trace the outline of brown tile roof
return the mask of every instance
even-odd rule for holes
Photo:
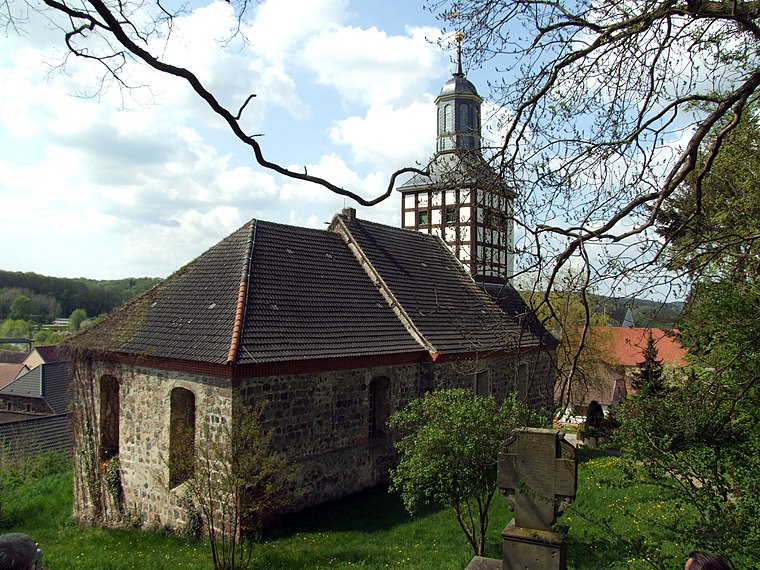
[[[259,222],[256,234],[244,330],[237,363],[247,363],[347,356],[417,352],[423,350],[411,337],[338,235],[323,231],[263,222]]]
[[[22,363],[28,355],[30,351],[16,351],[10,350],[0,349],[0,363],[18,364]]]
[[[329,232],[253,220],[136,300],[112,312],[109,317],[72,338],[71,345],[89,350],[124,353],[214,364],[250,364],[364,356],[462,352],[516,348],[522,331],[517,319],[502,312],[470,278],[439,238],[355,219],[347,224],[348,235],[337,227],[349,218],[336,217]],[[538,339],[522,335],[523,348],[538,345]],[[396,297],[389,303],[388,290]]]
[[[126,353],[222,364],[226,362],[231,340],[239,283],[245,267],[250,246],[249,239],[256,226],[255,222],[250,222],[232,234],[138,299],[125,315],[117,315],[118,320],[127,319],[125,339],[117,338],[115,345],[107,348]],[[93,326],[93,333],[99,336],[98,326]],[[135,333],[129,334],[131,328]]]
[[[535,314],[527,305],[516,289],[510,283],[477,283],[489,295],[504,312],[518,323],[521,333],[521,346],[542,344],[542,346],[555,347],[559,344],[558,340],[544,327]]]

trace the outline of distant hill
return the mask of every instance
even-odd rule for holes
[[[596,296],[597,306],[595,311],[607,313],[617,324],[622,323],[627,309],[631,309],[634,322],[634,326],[660,328],[666,330],[678,327],[678,319],[685,305],[681,301],[666,303],[644,299],[638,299],[629,297],[607,298]]]
[[[156,278],[128,278],[116,280],[94,280],[82,278],[75,279],[44,276],[31,272],[13,272],[0,270],[0,318],[6,318],[10,303],[17,294],[23,294],[48,297],[60,304],[60,316],[67,317],[77,308],[82,308],[91,317],[107,312],[147,290],[162,279]]]

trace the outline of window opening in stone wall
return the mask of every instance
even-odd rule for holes
[[[170,418],[169,481],[172,488],[190,478],[193,472],[195,453],[195,396],[192,391],[182,388],[174,388],[171,393]]]
[[[517,380],[518,384],[518,394],[521,401],[526,402],[528,397],[528,369],[527,364],[521,364],[518,368],[518,376]]]
[[[369,388],[369,439],[382,439],[388,437],[388,432],[387,423],[389,419],[389,382],[388,378],[382,377],[371,380]]]
[[[120,411],[119,385],[118,381],[114,376],[106,375],[100,378],[100,448],[101,460],[106,460],[119,454],[119,433]]]
[[[476,373],[474,377],[474,386],[475,394],[480,397],[486,397],[490,395],[490,385],[487,371],[482,371]]]

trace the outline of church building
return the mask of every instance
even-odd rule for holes
[[[402,187],[405,229],[359,219],[350,207],[335,216],[327,229],[309,229],[254,219],[141,296],[71,339],[66,348],[75,370],[75,448],[74,512],[77,519],[107,525],[123,524],[126,518],[182,529],[188,512],[183,500],[189,473],[174,466],[171,460],[223,436],[223,426],[235,424],[233,401],[247,406],[265,402],[262,426],[273,434],[272,447],[286,453],[294,467],[295,486],[303,491],[300,509],[384,483],[395,458],[389,415],[435,388],[461,387],[498,400],[515,391],[532,406],[551,406],[554,392],[553,358],[557,343],[542,327],[503,276],[511,274],[510,193],[479,157],[479,96],[459,70],[439,96],[438,151],[429,181],[415,177]],[[503,216],[502,225],[490,227],[486,218]]]

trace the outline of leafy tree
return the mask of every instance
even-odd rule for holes
[[[43,294],[34,293],[27,289],[23,289],[16,287],[5,287],[0,289],[0,319],[11,318],[12,304],[20,297],[27,297],[31,306],[21,307],[21,316],[16,315],[12,318],[22,318],[40,323],[52,322],[61,312],[60,304],[51,296]],[[26,300],[20,301],[19,302],[26,305]]]
[[[0,337],[9,338],[31,338],[34,324],[31,322],[19,319],[6,319],[0,327]]]
[[[77,308],[82,308],[90,314],[97,314],[108,311],[145,291],[161,280],[154,278],[136,278],[102,281],[50,277],[26,272],[12,272],[0,270],[0,318],[6,318],[10,310],[10,304],[17,295],[27,295],[33,302],[33,315],[41,317],[41,322],[50,322],[56,317],[69,314]]]
[[[74,332],[79,331],[81,327],[83,322],[87,320],[87,312],[83,309],[79,308],[74,310],[71,314],[69,318],[69,329]]]
[[[478,397],[463,389],[449,389],[429,393],[422,399],[411,402],[405,409],[395,412],[390,419],[390,425],[403,435],[395,444],[400,456],[399,464],[391,473],[391,490],[400,493],[408,511],[413,514],[426,504],[441,504],[452,509],[475,554],[483,555],[486,531],[489,523],[488,509],[496,489],[497,459],[500,444],[505,440],[514,428],[541,424],[541,417],[530,411],[513,393],[499,406],[492,397]]]
[[[665,259],[670,268],[680,271],[686,270],[694,277],[699,276],[711,280],[722,279],[734,281],[757,280],[760,276],[760,118],[755,110],[743,117],[741,122],[726,136],[720,151],[714,158],[710,170],[702,179],[699,185],[696,173],[687,177],[686,182],[659,211],[657,219],[657,232],[668,241]],[[699,166],[711,158],[700,153],[698,160]]]
[[[62,332],[43,329],[34,334],[34,340],[35,346],[47,346],[56,345],[64,341],[66,337]]]
[[[754,568],[760,539],[760,426],[760,414],[756,406],[760,395],[760,377],[755,373],[760,363],[760,288],[756,215],[760,138],[760,127],[756,115],[749,113],[726,130],[717,154],[697,154],[698,171],[687,176],[686,183],[657,214],[658,231],[668,244],[663,260],[669,269],[688,273],[693,285],[679,323],[679,340],[688,350],[687,358],[692,370],[677,389],[666,391],[654,400],[644,394],[630,399],[620,410],[621,428],[618,441],[633,471],[643,467],[675,502],[687,502],[697,508],[701,517],[692,525],[689,520],[679,520],[681,534],[695,537],[696,543],[720,553],[738,568]]]
[[[663,366],[662,361],[658,359],[659,354],[654,341],[651,330],[650,330],[646,346],[643,351],[644,360],[639,365],[633,376],[632,385],[637,391],[642,391],[648,395],[657,396],[661,394],[665,388],[663,380]]]
[[[681,520],[678,533],[693,536],[696,543],[722,554],[738,568],[752,568],[756,562],[758,541],[760,537],[760,413],[756,402],[760,401],[760,378],[756,372],[760,363],[760,286],[741,283],[700,283],[693,291],[683,317],[680,340],[689,351],[687,358],[694,369],[677,389],[665,391],[655,400],[642,395],[631,398],[620,408],[618,416],[622,424],[618,436],[618,442],[633,471],[644,468],[670,499],[670,504],[689,503],[698,509],[700,517],[697,521]]]
[[[597,310],[598,297],[588,283],[587,274],[565,271],[555,276],[553,289],[549,289],[548,278],[535,280],[520,293],[540,321],[560,342],[556,356],[556,382],[558,387],[555,391],[559,405],[564,407],[568,404],[581,404],[590,390],[599,387],[598,367],[603,360],[603,348],[608,341],[607,330],[601,327],[610,324],[610,318],[605,312]]]
[[[14,300],[11,305],[9,318],[16,320],[31,320],[32,312],[32,303],[30,298],[25,295],[19,295]]]
[[[593,280],[616,287],[625,276],[640,288],[671,281],[673,276],[655,264],[666,245],[651,232],[660,209],[690,176],[695,188],[694,207],[699,210],[700,196],[716,156],[756,99],[760,85],[760,26],[760,5],[752,1],[666,0],[633,3],[621,0],[513,0],[505,3],[488,0],[427,0],[431,10],[439,14],[446,28],[442,42],[448,42],[452,31],[462,31],[466,59],[473,67],[484,64],[508,71],[490,85],[493,101],[510,112],[499,125],[493,149],[493,162],[520,191],[516,215],[526,235],[523,262],[556,272],[567,266],[592,266]]]
[[[248,568],[255,543],[263,526],[272,516],[295,500],[296,495],[289,490],[289,482],[293,475],[293,468],[283,453],[270,449],[271,432],[266,432],[261,423],[261,414],[266,404],[245,405],[236,400],[233,406],[233,422],[222,425],[222,433],[214,435],[210,425],[204,423],[201,444],[197,444],[188,461],[187,469],[191,476],[187,483],[191,500],[198,508],[208,535],[215,570],[234,570]]]

